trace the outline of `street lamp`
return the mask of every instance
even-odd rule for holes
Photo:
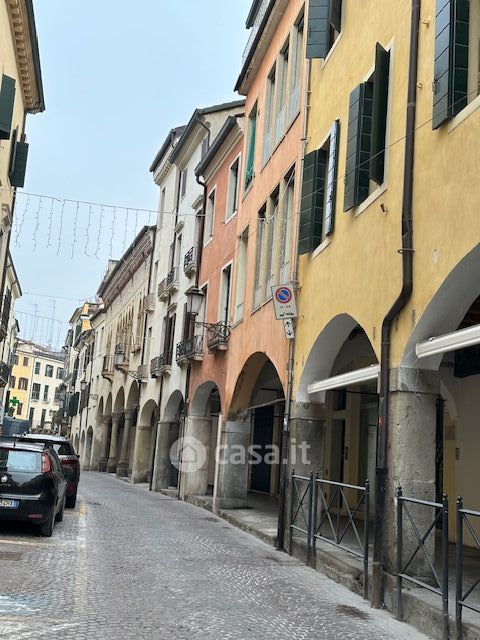
[[[191,286],[185,293],[187,300],[187,311],[189,314],[197,316],[199,314],[204,297],[204,293],[197,286]]]

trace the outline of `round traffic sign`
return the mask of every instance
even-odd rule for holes
[[[292,297],[292,293],[290,289],[287,287],[281,287],[275,292],[275,296],[277,300],[280,304],[287,304],[291,301]]]

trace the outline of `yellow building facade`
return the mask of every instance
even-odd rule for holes
[[[374,582],[382,572],[392,574],[396,563],[395,490],[401,485],[405,496],[440,501],[443,491],[450,496],[450,541],[455,540],[454,509],[456,495],[462,495],[470,508],[480,509],[476,463],[478,448],[478,348],[480,249],[480,192],[475,187],[480,161],[477,139],[480,123],[479,70],[478,47],[480,19],[479,2],[400,0],[393,2],[311,2],[307,48],[310,68],[306,154],[304,159],[302,201],[299,208],[299,313],[296,334],[291,438],[304,439],[310,444],[309,461],[295,467],[300,474],[317,473],[320,479],[363,487],[370,480],[370,514],[376,513],[377,532],[374,538]]]

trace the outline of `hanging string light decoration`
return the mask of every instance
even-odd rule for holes
[[[84,249],[84,254],[88,257],[90,257],[90,254],[88,252],[88,248],[90,237],[89,239],[92,214],[92,204],[90,204],[88,210],[88,217],[86,231],[85,235],[86,239]]]
[[[65,203],[65,199],[62,203],[60,217],[60,222],[58,239],[57,248],[57,256],[59,255],[61,247],[62,234],[63,226],[64,215],[66,202]]]

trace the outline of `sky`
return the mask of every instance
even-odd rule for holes
[[[27,116],[27,136],[30,147],[25,187],[18,192],[10,247],[24,296],[14,306],[22,337],[58,348],[63,344],[71,314],[83,300],[94,297],[106,269],[109,257],[119,258],[144,224],[155,224],[158,194],[148,168],[171,127],[187,123],[194,109],[239,98],[232,90],[240,70],[242,52],[249,36],[244,24],[252,0],[114,0],[34,0],[46,106],[45,113]]]

